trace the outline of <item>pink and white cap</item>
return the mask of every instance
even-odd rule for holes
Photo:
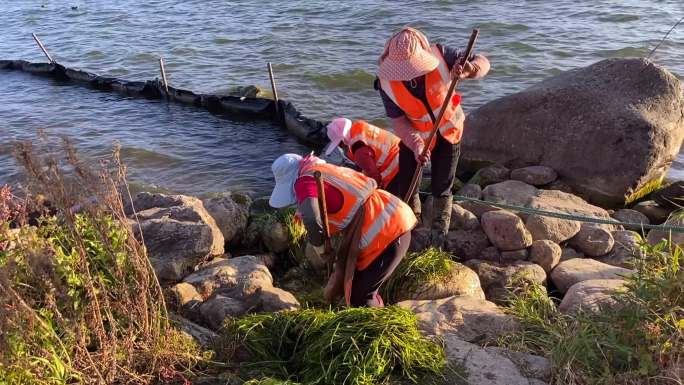
[[[351,120],[344,118],[337,118],[327,125],[327,135],[330,140],[330,142],[324,151],[325,155],[329,155],[343,142],[347,143],[350,138],[350,133],[352,124]]]
[[[427,38],[422,32],[410,27],[404,27],[402,30],[395,34],[386,42],[384,51],[379,60],[378,77],[385,80],[394,81],[407,81],[426,74],[438,67],[439,60],[432,52],[430,44]]]

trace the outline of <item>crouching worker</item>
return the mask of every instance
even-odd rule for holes
[[[392,182],[399,171],[399,149],[400,139],[390,132],[360,120],[353,122],[344,118],[336,118],[327,127],[327,134],[331,142],[326,148],[325,154],[329,155],[339,146],[346,150],[346,156],[358,166],[366,176],[373,178],[381,188],[397,195],[398,186],[394,186]]]
[[[322,220],[318,202],[318,192],[314,172],[321,172],[324,183],[324,192],[331,235],[342,233],[343,239],[341,248],[350,247],[350,251],[336,253],[339,257],[326,288],[326,299],[331,301],[344,293],[347,303],[353,306],[383,307],[383,302],[378,293],[379,288],[390,276],[406,253],[410,242],[410,232],[417,222],[410,208],[398,198],[387,192],[378,189],[375,180],[348,168],[332,165],[312,155],[303,158],[294,154],[284,154],[274,161],[272,168],[276,183],[269,202],[274,208],[281,208],[296,204],[307,232],[308,241],[316,247],[325,243]]]

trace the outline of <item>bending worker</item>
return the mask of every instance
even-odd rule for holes
[[[357,258],[351,286],[350,302],[352,306],[383,307],[383,302],[378,293],[380,286],[387,280],[406,253],[410,242],[410,232],[417,222],[410,208],[398,198],[385,191],[377,189],[376,183],[373,179],[351,169],[330,164],[312,155],[303,158],[294,154],[284,154],[274,161],[272,168],[276,183],[269,202],[272,207],[280,208],[295,204],[306,228],[308,241],[315,246],[322,246],[325,241],[321,215],[319,210],[317,185],[313,176],[316,171],[321,172],[324,183],[324,190],[331,235],[354,230],[352,224],[356,219],[361,221]],[[344,265],[346,261],[337,264],[326,288],[326,298],[330,299],[339,294],[344,276]]]
[[[460,74],[460,78],[483,78],[490,69],[489,61],[482,55],[471,55],[463,69],[460,64],[461,56],[457,50],[441,45],[431,45],[423,33],[413,28],[406,27],[389,39],[379,60],[378,78],[374,87],[379,90],[394,133],[401,139],[399,161],[400,172],[395,179],[398,186],[397,194],[402,198],[406,195],[418,163],[423,165],[431,159],[432,165],[431,192],[434,198],[433,217],[431,226],[432,246],[442,247],[449,227],[452,201],[452,190],[460,151],[459,144],[461,139],[465,117],[460,104],[460,96],[456,93],[448,105],[437,134],[430,147],[430,152],[425,158],[421,155],[442,105],[448,91],[452,74]],[[410,204],[416,214],[420,214],[420,202],[415,195]]]
[[[380,188],[394,193],[392,181],[399,171],[399,147],[400,139],[391,133],[361,120],[353,122],[344,118],[335,118],[327,127],[327,134],[331,142],[325,150],[325,154],[329,155],[339,146],[346,150],[346,156],[358,166],[359,166],[365,175],[374,179]]]

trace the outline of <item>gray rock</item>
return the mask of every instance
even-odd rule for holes
[[[486,235],[494,246],[503,251],[510,251],[522,249],[528,247],[532,244],[532,237],[525,227],[519,216],[507,211],[500,210],[498,211],[493,211],[483,214],[481,224]]]
[[[469,342],[464,341],[455,335],[448,335],[444,337],[445,349],[448,365],[458,368],[462,368],[463,373],[447,373],[445,383],[454,384],[503,385],[536,385],[543,382],[537,379],[526,376],[520,368],[507,356],[496,350],[487,350]]]
[[[551,376],[553,367],[549,359],[543,357],[528,353],[512,351],[501,347],[490,346],[485,348],[487,352],[499,354],[509,358],[521,371],[525,376],[542,381],[548,381]],[[530,384],[534,385],[532,381]]]
[[[467,296],[454,296],[436,300],[414,300],[404,301],[396,304],[400,307],[411,310],[415,313],[418,320],[419,327],[423,333],[433,336],[442,336],[450,334],[454,334],[467,341],[493,340],[506,333],[514,331],[518,325],[514,319],[493,303],[483,299]]]
[[[526,260],[529,258],[529,254],[528,249],[519,249],[521,250],[505,251],[501,251],[500,254],[502,261],[506,262],[513,261],[517,261]]]
[[[489,185],[499,183],[508,180],[510,175],[510,170],[504,166],[498,165],[491,165],[493,166],[484,167],[478,171],[479,182],[480,186],[485,187]]]
[[[635,258],[639,258],[642,256],[640,246],[642,239],[638,233],[628,230],[620,230],[612,232],[615,243],[613,250],[605,256],[597,258],[600,261],[614,266],[618,266],[627,268],[631,266]]]
[[[571,186],[560,179],[556,179],[556,180],[552,182],[545,186],[544,187],[545,189],[550,190],[558,190],[567,193],[572,194],[574,193]]]
[[[607,230],[603,228],[597,227],[591,224],[583,223],[577,235],[570,239],[569,244],[571,247],[582,252],[587,256],[596,257],[602,256],[608,254],[613,249],[614,241],[612,234]]]
[[[430,246],[431,240],[431,232],[429,227],[418,227],[413,229],[411,235],[411,242],[409,247],[409,251],[420,251],[424,250]]]
[[[470,297],[484,299],[485,295],[481,287],[478,275],[470,268],[460,263],[451,261],[450,275],[437,281],[429,282],[420,282],[418,287],[409,289],[399,290],[395,295],[394,300],[398,302],[406,300],[435,300],[455,296],[468,296]]]
[[[457,195],[458,195],[474,199],[481,199],[482,195],[482,187],[478,184],[470,183],[466,183],[462,188],[458,190]]]
[[[585,258],[586,256],[582,253],[572,248],[568,247],[564,247],[561,251],[561,259],[559,260],[564,261],[569,259],[578,258]]]
[[[612,217],[617,220],[627,223],[633,223],[637,225],[631,226],[624,226],[630,230],[640,231],[642,228],[641,224],[650,224],[650,221],[647,216],[640,212],[635,210],[629,209],[620,209],[613,214]]]
[[[204,206],[208,212],[215,220],[224,238],[226,243],[231,242],[244,232],[247,226],[252,201],[250,197],[242,194],[225,193],[207,198],[202,201]]]
[[[472,230],[480,228],[480,223],[477,217],[472,213],[466,210],[457,204],[452,204],[452,212],[450,224],[450,230],[455,230],[459,229],[468,230]]]
[[[277,221],[272,221],[263,227],[261,235],[264,244],[269,251],[276,253],[281,253],[287,250],[289,246],[289,237],[285,225]]]
[[[228,318],[233,318],[241,316],[252,310],[248,304],[241,300],[220,294],[221,293],[217,293],[200,305],[199,310],[204,320],[212,329],[217,330],[221,327],[224,321]]]
[[[580,230],[581,224],[577,221],[567,220],[538,215],[529,215],[524,223],[526,227],[532,235],[533,240],[549,240],[556,243],[561,243],[575,236]]]
[[[308,265],[316,271],[323,271],[326,267],[326,262],[323,257],[324,247],[317,247],[307,242],[305,248],[305,257]]]
[[[546,211],[556,212],[587,217],[599,218],[600,219],[612,220],[608,212],[602,208],[588,203],[584,200],[576,195],[570,194],[555,190],[538,190],[538,193],[530,200],[529,207]],[[616,230],[615,226],[611,225],[596,225],[610,231]]]
[[[649,231],[647,236],[647,240],[649,244],[654,245],[664,240],[670,242],[674,245],[679,245],[680,247],[684,247],[684,233],[660,230],[654,230]],[[663,223],[666,225],[675,226],[681,227],[684,226],[684,215],[681,211],[673,213],[671,217]]]
[[[499,209],[490,205],[478,202],[470,201],[458,201],[458,205],[464,209],[472,213],[479,219],[485,213],[489,211],[494,211]]]
[[[489,261],[475,260],[471,260],[464,263],[469,267],[473,269],[479,277],[481,285],[485,292],[487,299],[497,303],[504,301],[507,292],[506,288],[520,279],[539,284],[545,285],[547,276],[543,268],[538,265],[528,261],[518,261],[501,264]]]
[[[446,249],[455,256],[463,260],[478,258],[482,251],[490,245],[489,239],[481,229],[476,229],[472,230],[457,230],[447,233]]]
[[[615,306],[616,302],[613,293],[624,286],[626,280],[618,279],[593,279],[576,283],[569,288],[558,308],[560,312],[572,314],[575,313],[580,309],[590,312],[598,312],[607,307]]]
[[[496,247],[492,246],[485,248],[480,254],[480,255],[477,259],[494,262],[501,263],[503,262],[502,254]]]
[[[461,166],[463,170],[475,171],[477,165],[488,162],[511,165],[541,164],[555,169],[576,192],[593,202],[610,206],[623,204],[625,199],[652,181],[664,176],[672,159],[677,156],[684,138],[681,83],[676,77],[665,69],[643,59],[607,59],[586,67],[564,72],[518,93],[489,102],[469,114],[465,123],[470,134],[463,136]]]
[[[550,274],[553,282],[561,293],[565,293],[572,286],[577,283],[589,280],[602,279],[622,279],[626,276],[632,274],[632,270],[609,265],[589,258],[575,258],[560,262]]]
[[[198,271],[186,277],[183,282],[193,285],[205,298],[209,297],[218,289],[234,289],[239,297],[252,294],[264,287],[272,287],[273,283],[273,279],[267,267],[261,263],[255,256],[242,256],[237,258],[226,259],[218,258],[201,267]]]
[[[193,339],[202,347],[207,348],[211,346],[214,342],[218,340],[219,335],[213,331],[197,324],[183,317],[173,313],[169,313],[169,317],[178,328],[189,337]]]
[[[530,261],[539,265],[548,273],[560,262],[562,251],[560,245],[548,240],[537,240],[539,241],[534,241],[530,249]]]
[[[175,285],[170,289],[170,293],[174,304],[176,308],[191,308],[199,306],[203,302],[203,298],[196,289],[193,285],[183,282],[182,282]]]
[[[262,254],[257,254],[254,256],[258,262],[270,269],[273,268],[277,260],[277,256],[273,253],[260,253]]]
[[[511,173],[510,178],[513,180],[517,180],[535,186],[540,186],[549,184],[555,181],[558,177],[558,175],[554,169],[544,166],[530,166],[522,168],[514,169]]]
[[[665,222],[669,217],[671,213],[671,210],[662,207],[658,205],[655,201],[650,200],[648,201],[643,201],[636,204],[633,209],[643,214],[648,217],[651,224],[661,224]]]
[[[258,309],[261,312],[272,312],[290,310],[295,310],[299,308],[300,304],[294,296],[293,294],[282,289],[274,287],[265,287],[260,289],[258,296],[259,300]]]
[[[483,193],[483,200],[496,203],[501,203],[520,206],[527,206],[534,196],[538,194],[538,189],[535,187],[519,181],[509,180],[503,182],[490,185],[484,188]]]

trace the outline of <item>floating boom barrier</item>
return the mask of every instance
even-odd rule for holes
[[[156,100],[165,99],[171,102],[202,108],[212,113],[242,119],[250,119],[273,120],[285,128],[293,135],[307,145],[318,148],[324,146],[328,141],[325,128],[327,123],[304,117],[290,101],[225,95],[201,94],[169,86],[158,80],[138,81],[131,81],[110,77],[102,76],[78,69],[69,68],[55,62],[49,63],[35,63],[22,60],[0,60],[0,70],[15,70],[65,81],[99,90],[118,93],[126,96],[139,97]]]

